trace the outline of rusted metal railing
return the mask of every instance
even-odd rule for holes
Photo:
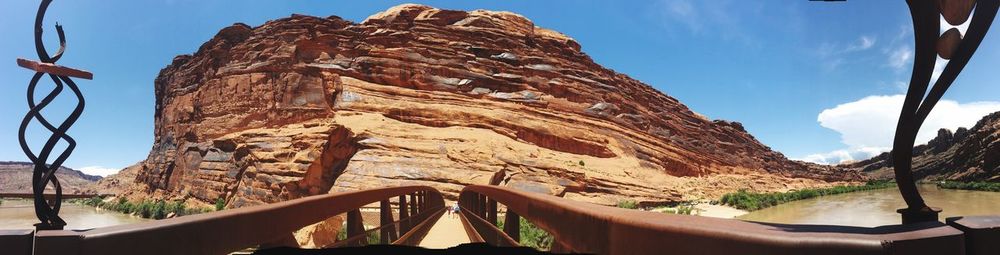
[[[82,231],[59,230],[35,231],[32,239],[30,230],[8,233],[0,238],[3,247],[27,247],[26,252],[14,250],[11,254],[31,254],[31,246],[36,254],[222,254],[248,248],[289,246],[294,231],[337,215],[347,213],[347,225],[348,237],[334,246],[350,246],[367,244],[366,234],[377,230],[380,234],[380,243],[387,243],[413,245],[419,242],[443,211],[444,203],[440,193],[431,187],[423,186],[403,186],[314,196],[270,204],[133,224],[113,226]],[[358,208],[373,203],[381,203],[381,227],[365,231]],[[399,220],[393,220],[389,199],[399,197]]]
[[[406,196],[399,196],[398,209],[399,220],[393,220],[393,210],[389,199],[385,199],[379,202],[380,226],[365,230],[361,212],[358,208],[347,213],[347,238],[325,247],[330,248],[367,245],[372,244],[417,245],[429,231],[430,227],[444,212],[443,200],[438,192],[418,191],[410,195],[409,203],[407,203]],[[441,203],[437,205],[433,202],[428,206],[427,201],[440,201]],[[408,215],[403,211],[416,212]],[[375,240],[369,240],[374,234]]]
[[[600,254],[875,254],[964,254],[963,232],[939,222],[928,222],[870,228],[817,225],[773,224],[685,215],[677,215],[608,207],[541,194],[494,186],[472,185],[463,189],[459,201],[468,233],[472,237],[478,236],[481,241],[500,246],[515,245],[519,239],[517,226],[520,216],[554,236],[552,252],[576,252]],[[506,205],[505,223],[503,231],[496,227],[497,204]]]
[[[96,197],[113,196],[113,194],[58,194],[61,198],[65,199],[88,198]],[[0,193],[0,198],[34,198],[36,195],[32,193]],[[40,195],[47,200],[51,200],[56,198],[57,194],[49,193],[45,193]]]

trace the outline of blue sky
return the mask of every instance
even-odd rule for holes
[[[581,42],[584,51],[598,63],[642,81],[674,97],[708,118],[740,121],[760,141],[792,158],[823,162],[862,158],[888,148],[903,90],[909,78],[912,55],[912,34],[909,14],[904,1],[855,1],[832,3],[797,0],[773,1],[663,1],[513,1],[497,2],[447,1],[409,1],[447,9],[486,9],[519,12],[540,26],[563,32]],[[175,55],[191,53],[222,28],[238,21],[254,26],[295,13],[325,17],[333,14],[356,22],[403,1],[199,1],[191,0],[125,1],[126,0],[53,2],[46,19],[47,44],[57,46],[53,23],[63,24],[68,38],[68,51],[59,63],[95,72],[94,81],[79,81],[88,102],[81,120],[69,131],[80,145],[65,165],[98,174],[106,174],[146,158],[152,142],[153,78]],[[0,160],[27,160],[17,145],[16,130],[27,108],[23,94],[32,72],[15,67],[15,57],[37,58],[33,52],[32,25],[37,4],[32,1],[10,1],[0,11],[0,60],[9,61],[0,71]],[[977,53],[930,119],[920,137],[927,140],[938,127],[970,126],[987,112],[1000,110],[1000,87],[995,82],[1000,64],[1000,37],[996,31],[988,35]],[[65,116],[74,100],[65,93],[46,115]],[[36,149],[47,136],[35,124],[28,134]]]

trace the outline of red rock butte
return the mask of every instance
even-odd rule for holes
[[[456,11],[409,4],[392,7],[357,24],[334,16],[324,18],[296,15],[252,27],[239,23],[223,29],[191,55],[180,55],[155,78],[155,142],[147,159],[133,168],[138,172],[133,192],[192,197],[208,203],[222,197],[233,208],[325,193],[409,184],[430,185],[453,200],[465,184],[488,184],[493,176],[502,171],[500,185],[602,204],[614,204],[626,198],[650,204],[696,199],[713,199],[726,192],[741,189],[774,191],[863,179],[859,172],[790,160],[754,139],[738,122],[706,119],[671,97],[639,81],[596,64],[573,38],[541,27],[519,14],[496,11]]]

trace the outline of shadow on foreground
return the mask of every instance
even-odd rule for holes
[[[539,254],[555,254],[526,247],[498,247],[483,243],[468,243],[445,249],[431,249],[411,246],[391,245],[371,245],[360,247],[328,248],[326,249],[308,249],[281,247],[258,250],[253,254],[262,255],[293,254],[307,254],[311,255],[330,254],[433,254],[464,254]]]

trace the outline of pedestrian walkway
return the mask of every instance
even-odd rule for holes
[[[428,233],[419,245],[420,247],[440,249],[453,247],[465,243],[469,243],[470,241],[460,220],[457,215],[450,216],[445,212],[431,228]]]

